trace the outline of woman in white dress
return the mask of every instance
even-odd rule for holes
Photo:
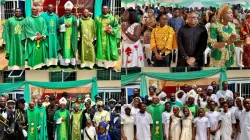
[[[143,47],[140,40],[141,32],[141,27],[139,23],[138,22],[138,17],[136,11],[132,9],[129,9],[126,15],[124,16],[124,20],[127,20],[127,24],[122,26],[122,34],[123,38],[122,45],[122,66],[123,68],[132,67],[144,67],[144,58]]]
[[[188,108],[186,107],[185,107],[181,110],[183,111],[182,122],[182,129],[181,136],[180,140],[192,140],[193,138],[192,134],[193,132],[193,118],[192,114]]]
[[[169,139],[174,140],[180,140],[181,130],[181,117],[179,113],[180,111],[179,107],[175,106],[173,108],[173,113],[175,114],[171,115],[170,119],[169,132]]]
[[[131,104],[132,106],[131,111],[131,115],[133,115],[134,116],[138,111],[139,113],[139,109],[140,110],[138,106],[140,102],[141,104],[142,101],[140,97],[135,97],[132,102]]]
[[[135,116],[131,115],[131,106],[129,105],[125,105],[125,115],[122,115],[121,118],[121,139],[124,140],[134,140],[134,117]]]
[[[170,102],[166,102],[165,105],[165,112],[162,113],[162,122],[164,135],[164,139],[167,140],[169,139],[169,130],[170,116],[172,115],[171,110],[171,104]]]
[[[241,133],[240,132],[240,124],[239,120],[242,112],[244,110],[243,103],[244,98],[242,97],[237,97],[235,101],[236,107],[237,107],[234,113],[236,121],[235,136],[235,140],[240,140]]]

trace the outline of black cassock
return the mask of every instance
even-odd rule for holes
[[[109,130],[109,134],[111,138],[111,140],[121,140],[121,119],[120,115],[115,115],[117,114],[113,113],[111,115],[110,127]]]

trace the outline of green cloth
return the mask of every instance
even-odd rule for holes
[[[28,17],[32,15],[31,13],[32,5],[32,0],[25,0],[25,16]]]
[[[141,78],[140,82],[140,94],[143,98],[144,97],[146,96],[148,92],[146,76],[157,79],[161,80],[176,81],[184,81],[198,79],[205,78],[216,74],[220,72],[220,84],[219,89],[222,89],[222,83],[223,81],[227,81],[226,68],[224,67],[222,68],[217,68],[210,70],[205,70],[193,72],[182,72],[170,73],[162,73],[156,72],[158,73],[152,72],[143,72],[134,74],[126,75],[122,75],[121,78],[121,85],[124,86],[131,83],[136,81],[137,79]]]
[[[59,20],[59,26],[63,25],[64,24],[69,23],[71,25],[70,27],[65,29],[65,32],[60,32],[59,39],[60,44],[61,48],[61,54],[63,59],[68,59],[75,58],[76,53],[78,45],[78,33],[77,24],[77,20],[75,16],[71,15],[68,17],[64,15]]]
[[[187,107],[189,109],[195,119],[198,115],[198,108],[200,108],[196,105],[195,104],[191,105],[186,104],[185,107]]]
[[[1,0],[1,3],[4,4],[5,4],[5,0]]]
[[[103,0],[95,0],[94,7],[94,18],[95,18],[101,15],[102,13],[102,4]]]
[[[19,67],[19,69],[24,69],[24,65],[25,65],[24,61],[24,57],[25,51],[24,43],[21,42],[23,31],[24,22],[24,18],[22,17],[18,18],[16,17],[12,17],[8,19],[4,25],[3,36],[4,37],[2,37],[6,44],[5,45],[6,55],[6,59],[9,60],[8,63],[9,69],[13,69],[15,67]]]
[[[230,45],[228,45],[219,49],[216,49],[213,47],[214,43],[218,42],[222,42],[228,40],[228,39],[232,33],[237,34],[238,34],[234,23],[229,22],[228,24],[228,28],[227,28],[222,24],[218,22],[213,22],[215,23],[212,23],[209,29],[208,47],[209,46],[211,50],[211,59],[210,66],[213,67],[235,67],[236,61],[235,45],[234,44]]]
[[[176,106],[180,108],[182,107],[182,103],[181,103],[178,101],[172,102],[171,100],[167,101],[170,102],[171,106],[171,111],[173,107]]]
[[[80,40],[79,55],[81,62],[81,67],[85,67],[86,66],[92,68],[94,68],[93,67],[95,63],[95,47],[92,42],[96,39],[96,28],[94,20],[92,18],[88,17],[89,18],[81,18],[80,21],[80,36],[81,34]]]
[[[57,61],[55,62],[53,62],[54,59],[58,60],[58,52],[60,49],[60,44],[59,46],[57,31],[59,27],[58,20],[59,20],[57,15],[53,13],[51,14],[47,13],[49,12],[44,12],[41,16],[43,17],[45,21],[48,28],[48,47],[49,45],[48,54],[48,58],[51,64],[53,65],[57,65]]]
[[[35,107],[32,111],[29,107],[27,110],[28,122],[28,132],[27,130],[28,135],[27,140],[37,140],[38,138],[38,133],[37,128],[39,124],[39,121],[37,109]]]
[[[36,37],[37,33],[39,33],[44,36],[47,36],[47,26],[45,21],[41,16],[35,17],[31,16],[33,17],[27,17],[24,22],[24,34],[22,40],[27,41],[26,47],[26,49],[25,60],[28,61],[28,65],[31,69],[35,69],[40,68],[45,65],[47,64],[47,53],[48,47],[47,38],[44,39],[39,41],[37,40],[32,40],[30,39]]]
[[[153,122],[152,133],[152,140],[163,140],[163,132],[164,134],[162,127],[162,115],[161,115],[164,111],[165,108],[164,105],[159,104],[155,105],[153,104],[147,107],[147,111],[149,111],[152,117]],[[159,129],[158,130],[158,131],[155,130]],[[158,132],[160,133],[157,133]]]
[[[102,61],[117,61],[119,58],[118,52],[119,32],[120,30],[119,25],[117,19],[113,16],[109,14],[107,15],[102,15],[96,18],[95,20],[97,32],[96,34],[97,38],[97,50],[96,59]],[[112,27],[111,34],[106,33],[105,30],[109,25]]]
[[[206,111],[204,112],[209,112],[210,110],[210,108],[207,104],[204,109]],[[215,111],[218,112],[219,112],[219,108],[217,107],[215,107]]]
[[[37,106],[35,107],[38,113],[38,119],[39,123],[38,126],[40,126],[40,130],[38,134],[38,140],[48,140],[47,125],[47,123],[46,110],[44,106],[41,107]]]
[[[70,124],[70,118],[69,114],[70,115],[69,111],[64,109],[65,110],[58,110],[55,112],[54,119],[55,123],[59,118],[64,118],[64,122],[63,120],[61,124],[56,124],[56,133],[55,135],[57,136],[54,136],[58,139],[56,140],[69,140],[69,136]]]
[[[82,124],[81,126],[82,122],[81,124],[82,120],[82,111],[78,111],[77,113],[75,112],[72,113],[71,124],[71,134],[70,132],[71,136],[71,140],[81,140],[81,134]]]

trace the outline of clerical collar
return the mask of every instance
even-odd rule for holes
[[[82,19],[89,19],[91,17],[84,18],[86,17],[82,17]]]
[[[38,15],[32,15],[32,17],[39,17],[39,13]]]
[[[16,17],[15,15],[15,19],[18,20],[22,20],[24,18],[22,17]]]
[[[32,110],[33,112],[34,108],[32,109],[31,109],[29,106],[29,110]]]
[[[65,15],[67,14],[63,15],[67,18],[70,18],[72,16],[70,15]]]
[[[110,16],[110,14],[105,14],[107,15],[101,15],[106,18]]]

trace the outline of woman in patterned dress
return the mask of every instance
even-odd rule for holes
[[[243,50],[243,59],[242,59],[244,67],[250,67],[250,45],[244,45]],[[248,16],[248,18],[243,24],[241,31],[244,39],[247,37],[250,37],[250,14],[246,15]]]
[[[235,56],[235,47],[234,42],[236,41],[237,33],[235,25],[231,22],[233,19],[233,13],[229,5],[225,4],[223,4],[220,9],[219,8],[218,15],[219,21],[217,21],[212,24],[211,24],[209,32],[208,45],[211,49],[210,64],[211,67],[234,67],[236,62],[235,61],[236,57]]]
[[[127,24],[122,26],[122,34],[123,38],[122,45],[122,67],[144,67],[144,57],[142,45],[140,41],[141,29],[141,27],[139,23],[138,24],[138,19],[136,11],[132,9],[129,9],[128,12],[126,12],[125,20],[127,20]]]

